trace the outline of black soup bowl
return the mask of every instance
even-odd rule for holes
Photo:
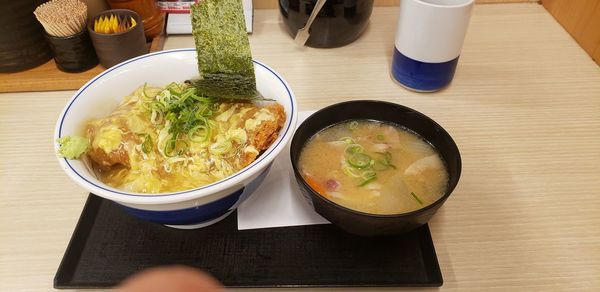
[[[329,106],[318,111],[305,120],[297,129],[291,143],[290,157],[296,180],[304,197],[310,202],[315,211],[340,228],[350,233],[365,236],[372,236],[400,234],[410,231],[427,223],[448,198],[458,183],[461,171],[461,158],[457,146],[449,134],[437,123],[430,118],[415,110],[398,104],[388,102],[360,100],[340,103]],[[412,212],[388,215],[370,214],[350,209],[335,203],[320,195],[308,185],[301,174],[298,165],[300,154],[305,144],[313,135],[330,126],[349,120],[365,120],[365,119],[395,124],[413,131],[432,144],[444,161],[448,172],[449,178],[446,193],[439,199],[431,204]]]

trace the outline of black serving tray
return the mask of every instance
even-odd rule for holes
[[[162,265],[182,264],[199,268],[212,274],[227,287],[435,287],[442,286],[443,281],[430,233],[427,225],[405,235],[373,238],[352,236],[329,224],[247,230],[238,231],[236,212],[212,226],[194,230],[179,230],[140,220],[125,213],[115,203],[90,194],[54,279],[54,288],[101,288],[112,287],[128,276],[142,269]]]

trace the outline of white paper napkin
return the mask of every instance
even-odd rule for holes
[[[264,181],[259,187],[238,209],[238,230],[278,227],[319,224],[325,224],[329,222],[314,211],[300,192],[296,183],[290,161],[289,154],[289,144],[279,155],[274,161],[271,169]],[[298,125],[314,112],[315,111],[301,111],[298,117]]]

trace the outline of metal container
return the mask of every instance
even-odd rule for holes
[[[327,48],[344,46],[356,40],[366,28],[373,8],[373,0],[327,0],[319,13],[310,28],[310,36],[305,45],[312,47]],[[304,27],[317,1],[318,0],[279,0],[279,6],[283,21],[287,27],[291,36],[294,37],[300,28]]]

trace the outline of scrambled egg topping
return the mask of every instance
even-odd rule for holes
[[[132,95],[125,97],[120,106],[108,117],[91,121],[88,125],[86,133],[92,145],[88,155],[94,163],[95,169],[100,179],[111,186],[132,192],[153,193],[178,191],[195,188],[217,181],[233,174],[248,165],[275,140],[285,120],[285,114],[282,106],[276,103],[260,106],[253,103],[220,103],[215,105],[215,111],[208,120],[209,128],[195,131],[186,141],[169,140],[172,125],[169,121],[158,123],[161,117],[147,108],[148,101],[165,90],[161,88],[139,88]],[[182,150],[173,155],[168,151],[169,147]]]

